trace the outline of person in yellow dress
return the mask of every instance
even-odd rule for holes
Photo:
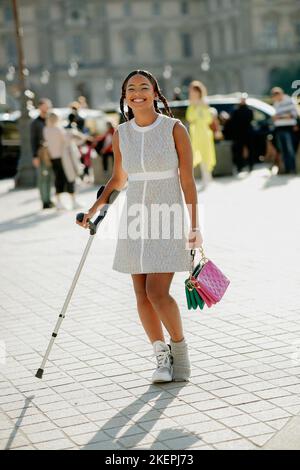
[[[186,112],[186,119],[189,124],[189,129],[193,152],[193,166],[195,167],[200,164],[203,186],[205,187],[211,179],[212,172],[216,164],[216,157],[214,141],[214,134],[211,127],[214,123],[214,117],[209,107],[205,101],[205,97],[207,96],[207,90],[203,83],[199,81],[192,81],[189,87],[189,99],[190,103]]]

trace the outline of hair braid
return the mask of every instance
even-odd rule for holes
[[[126,121],[127,119],[127,117],[124,110],[124,100],[123,95],[120,100],[120,108],[122,115],[125,119]]]
[[[168,116],[173,117],[174,117],[174,116],[168,104],[167,100],[163,94],[162,94],[160,90],[158,92],[158,96],[159,98],[163,103]]]
[[[156,98],[154,101],[154,107],[157,112],[161,114],[161,110],[160,110],[158,105],[158,101]]]
[[[130,108],[127,104],[128,109],[128,113],[127,114],[128,120],[132,120],[130,119],[134,118],[134,114],[132,108]]]
[[[122,114],[126,121],[132,119],[134,116],[134,112],[133,114],[132,108],[130,108],[127,104],[128,111],[129,112],[125,113],[124,106],[124,98],[123,96],[120,100],[120,109]]]

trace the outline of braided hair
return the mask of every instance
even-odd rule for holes
[[[128,105],[128,111],[129,112],[125,113],[124,108],[124,102],[126,94],[126,88],[127,84],[131,77],[135,75],[142,75],[150,81],[154,88],[154,90],[157,94],[159,100],[163,102],[166,113],[169,117],[174,117],[172,112],[165,97],[162,93],[159,86],[156,78],[149,72],[145,70],[134,70],[126,77],[122,85],[122,95],[120,101],[120,109],[122,114],[126,121],[128,121],[134,117],[134,114],[131,108]],[[161,112],[158,106],[158,101],[154,99],[154,105],[156,112],[161,113]]]

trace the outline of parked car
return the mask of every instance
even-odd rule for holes
[[[266,144],[268,135],[272,133],[274,129],[272,117],[275,113],[274,107],[257,98],[247,97],[247,105],[252,109],[254,116],[253,122],[252,123],[254,131],[254,157],[257,162],[262,161],[266,151]],[[207,97],[209,106],[215,109],[220,117],[220,113],[225,112],[230,115],[239,104],[240,102],[240,98],[238,94],[234,95],[216,95]],[[169,104],[175,117],[181,119],[184,124],[189,125],[185,120],[186,109],[189,103],[187,99],[184,101],[172,101]],[[230,140],[230,136],[224,135],[225,140]]]
[[[18,126],[18,121],[20,117],[20,111],[15,111],[10,113],[0,113],[0,125],[1,129],[0,136],[0,178],[15,177],[17,170],[17,166],[20,154],[20,140]],[[80,109],[80,114],[85,120],[85,126],[91,135],[105,132],[105,127],[106,117],[103,111],[91,109]],[[62,120],[64,126],[66,126],[68,121],[68,116],[70,113],[70,108],[53,108],[53,110]],[[30,113],[30,118],[33,119],[37,117],[39,112],[37,109],[33,109]]]

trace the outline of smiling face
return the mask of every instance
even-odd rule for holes
[[[141,109],[152,108],[154,104],[154,100],[157,96],[153,86],[149,79],[142,75],[136,74],[129,79],[126,87],[126,91],[125,98],[128,105],[133,111],[137,111]]]

